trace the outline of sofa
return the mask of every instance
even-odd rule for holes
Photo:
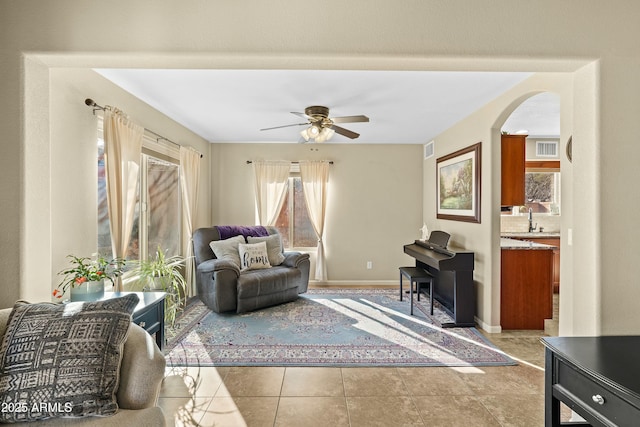
[[[284,252],[282,248],[281,237],[276,227],[248,226],[214,226],[195,230],[193,240],[196,269],[196,284],[198,297],[208,308],[217,313],[235,311],[237,314],[296,300],[298,295],[307,291],[309,280],[310,262],[308,254],[297,252]],[[269,247],[269,266],[258,269],[244,269],[239,263],[238,258],[217,256],[211,247],[233,239],[250,243],[255,240],[268,240],[267,244],[280,241],[280,247]],[[272,255],[281,257],[279,261],[273,262]]]
[[[119,382],[116,393],[116,398],[119,409],[115,415],[103,417],[93,416],[78,418],[52,418],[26,423],[30,425],[45,426],[107,426],[120,427],[124,426],[155,427],[166,425],[164,415],[161,409],[156,406],[159,390],[164,377],[165,359],[152,338],[138,325],[131,323],[123,348],[119,374]],[[0,343],[7,331],[7,325],[12,309],[0,309]]]

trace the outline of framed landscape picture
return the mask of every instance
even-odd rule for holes
[[[437,218],[469,222],[480,223],[481,169],[481,142],[478,143],[437,159],[436,163],[437,197]]]

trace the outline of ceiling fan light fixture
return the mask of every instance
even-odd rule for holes
[[[314,123],[308,129],[308,133],[311,138],[316,138],[321,132],[320,126]]]
[[[315,139],[315,142],[320,143],[324,142],[328,140],[332,137],[335,132],[333,129],[327,128],[323,128],[320,133]]]
[[[311,141],[316,143],[320,143],[324,142],[328,140],[332,137],[335,132],[333,129],[322,127],[321,129],[318,125],[313,125],[300,132],[300,134],[304,140],[308,142]]]

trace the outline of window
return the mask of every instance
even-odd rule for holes
[[[126,258],[130,260],[147,259],[149,255],[153,256],[159,246],[170,256],[180,254],[181,243],[181,211],[179,169],[179,161],[166,155],[143,148],[137,201],[134,216],[134,223]],[[107,256],[112,254],[111,240],[106,191],[106,180],[104,162],[104,142],[100,128],[98,143],[98,252]],[[145,141],[155,144],[155,140]]]
[[[527,208],[532,208],[533,212],[544,213],[553,213],[558,214],[560,206],[560,173],[551,171],[539,172],[525,172],[525,199]]]
[[[288,192],[275,225],[282,235],[284,248],[313,248],[317,247],[317,236],[310,221],[303,192],[302,182],[300,176],[291,176],[289,179]]]
[[[147,207],[147,254],[154,255],[159,245],[169,257],[180,254],[180,219],[181,207],[179,173],[179,165],[174,163],[147,155],[142,155],[146,162],[146,182],[143,186],[146,190],[147,199],[146,203]]]

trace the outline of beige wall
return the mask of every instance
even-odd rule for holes
[[[77,0],[61,0],[54,2],[0,0],[0,24],[3,49],[0,53],[0,127],[4,154],[0,158],[0,267],[3,273],[0,302],[3,307],[28,294],[39,276],[32,252],[46,251],[51,238],[36,239],[41,227],[50,227],[51,215],[42,225],[34,208],[47,212],[50,196],[37,200],[34,188],[49,169],[49,117],[45,108],[32,105],[32,93],[40,93],[40,100],[48,98],[47,72],[40,67],[30,68],[29,61],[41,62],[44,67],[69,66],[185,67],[346,69],[481,70],[553,71],[574,73],[572,104],[574,149],[572,217],[567,219],[567,205],[563,203],[563,221],[572,221],[574,266],[564,271],[576,285],[563,294],[561,305],[569,307],[570,322],[561,323],[561,332],[572,334],[636,334],[640,332],[639,292],[636,279],[640,274],[640,227],[636,227],[640,198],[635,196],[632,183],[640,181],[640,168],[636,167],[640,146],[632,142],[640,130],[640,79],[640,55],[638,51],[640,3],[617,0],[610,2],[587,0],[516,2],[502,0],[448,1],[427,0],[400,4],[389,0],[326,1],[325,8],[341,13],[316,14],[317,4],[279,0],[268,2],[207,2],[187,0],[159,4],[148,0],[111,0],[107,8],[103,3]],[[491,275],[490,259],[495,255],[483,240],[492,240],[492,231],[457,224],[455,232],[474,248],[479,248],[479,278]],[[452,137],[450,148],[439,144],[440,153],[479,141],[496,141],[499,134],[485,130],[477,133],[462,132],[460,140]],[[483,200],[497,202],[498,171],[493,170]],[[496,164],[496,154],[484,144],[483,159]],[[523,19],[536,24],[536,31],[523,31]],[[495,312],[478,314],[495,325]],[[490,205],[483,205],[483,218],[491,218]],[[479,289],[484,301],[491,292],[483,287]],[[308,29],[308,16],[314,16],[313,32]],[[488,227],[498,229],[498,217]]]
[[[422,224],[422,208],[420,204],[423,186],[421,168],[422,145],[371,145],[363,141],[352,144],[324,144],[320,145],[288,144],[213,144],[211,165],[213,200],[212,224],[255,224],[254,177],[251,165],[246,164],[246,160],[331,160],[335,163],[330,168],[330,175],[325,228],[325,253],[327,261],[329,284],[356,282],[364,284],[397,283],[398,267],[413,261],[403,253],[402,246],[420,237],[419,229]],[[366,262],[371,260],[373,269],[366,269]]]

